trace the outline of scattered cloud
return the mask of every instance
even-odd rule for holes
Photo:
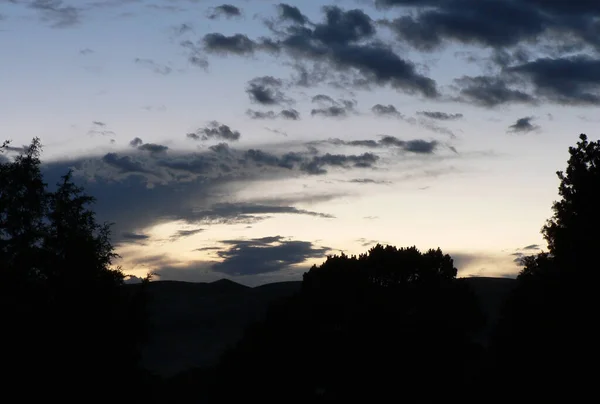
[[[285,240],[281,235],[245,240],[225,240],[221,242],[230,248],[220,251],[216,254],[224,260],[211,266],[214,271],[237,276],[276,272],[288,270],[291,266],[304,263],[309,258],[323,258],[330,248],[326,247],[317,247],[311,242],[305,241]]]
[[[206,127],[199,129],[193,133],[188,133],[186,136],[191,139],[196,140],[201,140],[205,141],[211,139],[215,139],[229,141],[237,141],[241,136],[240,131],[232,130],[229,126],[220,123],[216,121],[211,121]]]
[[[300,120],[300,114],[296,109],[291,108],[289,109],[284,109],[277,113],[271,110],[267,111],[260,111],[249,109],[246,111],[246,115],[252,119],[259,120],[275,119],[279,118],[289,120]]]
[[[463,114],[460,113],[450,114],[444,112],[434,111],[419,111],[417,114],[424,116],[431,119],[441,120],[446,121],[455,120],[463,118]]]
[[[337,117],[340,118],[346,117],[351,113],[355,113],[356,109],[357,101],[344,99],[335,100],[329,96],[322,94],[318,94],[312,98],[312,102],[319,104],[319,107],[311,110],[311,116]]]
[[[219,6],[213,7],[209,10],[207,17],[210,19],[216,19],[222,17],[229,18],[227,19],[234,18],[238,18],[242,16],[242,12],[240,8],[230,4],[223,4]]]
[[[509,132],[516,133],[528,133],[534,131],[539,130],[539,126],[532,123],[535,118],[533,117],[524,117],[517,120],[514,124],[509,127]]]
[[[397,137],[385,135],[381,137],[378,141],[372,140],[363,140],[345,141],[337,138],[329,139],[327,143],[340,146],[354,146],[372,148],[393,147],[397,147],[404,151],[422,154],[430,154],[434,152],[439,145],[439,144],[436,140],[429,141],[418,139],[409,140],[407,141],[399,139]]]
[[[162,75],[167,75],[172,72],[172,68],[168,66],[158,63],[151,59],[135,58],[134,61],[136,64],[149,69],[155,73]]]
[[[251,102],[269,106],[293,103],[291,99],[287,98],[281,90],[283,83],[280,79],[275,78],[271,76],[265,76],[261,77],[257,77],[249,81],[245,92],[249,95]]]
[[[380,116],[393,116],[399,118],[403,118],[403,115],[397,110],[395,106],[390,104],[389,105],[375,104],[371,109],[371,110],[375,115]]]

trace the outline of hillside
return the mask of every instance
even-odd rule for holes
[[[235,344],[241,336],[246,325],[262,318],[269,303],[273,300],[293,294],[300,289],[301,282],[286,282],[267,284],[252,288],[224,279],[210,283],[194,283],[170,281],[161,281],[151,282],[149,286],[151,325],[150,336],[143,353],[143,363],[146,368],[161,375],[170,376],[188,368],[209,366],[215,363],[226,348]],[[468,278],[467,280],[481,300],[482,306],[489,317],[491,326],[496,320],[498,311],[503,300],[514,285],[514,280],[505,278]],[[487,335],[487,330],[481,336],[485,339]]]

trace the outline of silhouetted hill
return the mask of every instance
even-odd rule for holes
[[[277,299],[291,295],[300,290],[301,282],[283,282],[267,284],[252,288],[227,280],[223,279],[212,283],[195,283],[172,281],[156,281],[149,284],[151,328],[149,340],[143,354],[143,363],[146,368],[161,375],[169,376],[190,368],[209,366],[216,363],[223,351],[237,342],[242,336],[245,326],[262,318],[269,303]],[[494,324],[501,304],[514,285],[514,279],[473,277],[465,279],[479,297],[483,308],[490,320],[490,325]],[[489,327],[480,337],[486,339],[489,331]]]

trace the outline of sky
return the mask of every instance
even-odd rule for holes
[[[0,116],[3,139],[11,140],[12,156],[38,136],[43,143],[43,173],[51,186],[69,169],[96,201],[97,220],[112,222],[112,240],[121,258],[114,263],[135,279],[153,271],[160,280],[211,281],[226,277],[248,285],[301,279],[301,274],[333,253],[360,254],[377,243],[427,250],[438,247],[453,257],[459,276],[516,276],[519,258],[547,248],[539,229],[552,214],[551,203],[558,198],[556,170],[565,169],[569,149],[583,132],[595,141],[600,115],[600,3],[595,0],[419,0],[292,1],[285,3],[256,0],[222,2],[195,0],[0,0]]]

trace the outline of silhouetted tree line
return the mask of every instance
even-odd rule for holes
[[[123,287],[124,274],[110,265],[116,256],[111,245],[109,224],[96,223],[94,212],[88,207],[94,200],[73,183],[70,172],[66,173],[52,192],[44,182],[40,169],[41,142],[37,138],[14,160],[0,160],[0,310],[2,329],[0,333],[0,357],[2,394],[6,398],[11,397],[10,392],[16,393],[11,401],[25,402],[35,398],[54,399],[83,402],[125,394],[125,387],[134,387],[143,381],[143,373],[138,367],[139,349],[145,330],[145,299],[142,287],[134,291]],[[0,152],[7,151],[8,141],[0,146]]]
[[[110,267],[114,254],[109,239],[109,226],[96,224],[93,213],[85,207],[91,200],[65,176],[55,192],[47,192],[39,170],[39,141],[35,140],[22,156],[0,165],[0,298],[4,329],[2,340],[3,367],[12,370],[12,379],[48,382],[62,390],[74,380],[88,388],[88,393],[106,388],[114,393],[119,382],[140,393],[137,401],[198,402],[233,402],[237,400],[271,402],[339,402],[351,400],[425,402],[497,402],[512,401],[559,402],[579,400],[594,392],[598,346],[597,319],[598,260],[595,250],[600,244],[600,144],[581,135],[576,147],[569,148],[570,157],[566,172],[558,172],[560,200],[553,204],[553,215],[542,229],[549,251],[524,258],[524,266],[487,344],[480,337],[486,320],[477,297],[464,279],[459,279],[451,257],[439,249],[422,252],[417,249],[377,245],[360,256],[334,255],[305,273],[299,293],[272,303],[263,321],[250,325],[237,345],[223,354],[220,363],[213,368],[189,370],[167,380],[150,379],[137,367],[138,350],[145,327],[145,294],[124,293],[122,273]]]

